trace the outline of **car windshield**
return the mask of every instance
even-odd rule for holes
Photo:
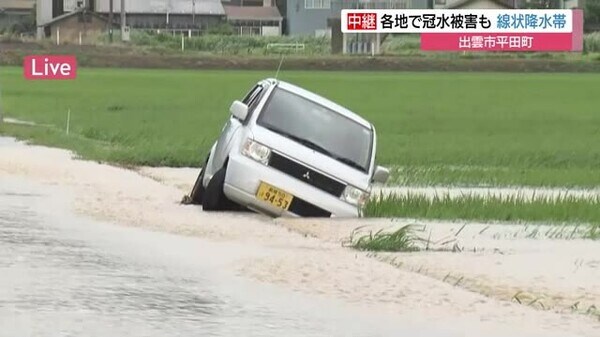
[[[258,119],[258,124],[317,151],[327,155],[339,161],[364,172],[368,172],[370,161],[372,142],[372,130],[336,112],[310,100],[283,89],[276,88]]]

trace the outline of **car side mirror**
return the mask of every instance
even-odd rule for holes
[[[248,114],[248,106],[240,101],[236,100],[231,104],[230,109],[230,113],[235,117],[240,120],[245,120]]]
[[[375,169],[373,176],[373,181],[376,182],[384,184],[389,179],[390,173],[389,169],[386,168],[381,166],[377,166]]]

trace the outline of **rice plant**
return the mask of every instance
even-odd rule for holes
[[[361,251],[390,252],[408,252],[420,250],[415,243],[421,239],[416,236],[411,225],[406,225],[395,231],[391,232],[385,232],[384,230],[380,230],[374,233],[372,231],[364,235],[358,235],[356,229],[352,234],[350,239],[352,247]]]
[[[370,217],[396,217],[430,219],[525,222],[533,222],[547,224],[581,224],[590,228],[586,237],[593,238],[600,238],[600,196],[584,199],[566,195],[555,197],[539,197],[528,199],[518,195],[504,197],[469,195],[464,195],[457,197],[451,197],[447,195],[430,197],[422,195],[403,194],[399,195],[394,194],[386,195],[381,194],[370,201],[365,208],[365,216]],[[553,236],[560,236],[565,233],[549,233]]]

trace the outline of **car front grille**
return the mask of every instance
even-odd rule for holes
[[[337,197],[341,196],[346,186],[346,185],[338,181],[328,177],[320,173],[297,162],[273,152],[269,161],[269,166],[296,178],[306,183]]]
[[[293,213],[303,217],[331,217],[331,213],[318,207],[299,198],[294,198],[288,210]]]

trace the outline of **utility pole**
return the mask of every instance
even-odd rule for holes
[[[195,29],[195,0],[192,0],[192,18],[194,27]]]
[[[109,34],[109,40],[111,44],[113,41],[113,0],[109,0],[109,15],[108,22],[109,28],[108,26]]]
[[[120,12],[121,18],[121,37],[122,41],[125,41],[125,33],[126,21],[125,8],[125,0],[121,0],[121,14]]]
[[[47,23],[48,21],[52,20],[52,4],[47,1],[41,0],[36,0],[36,15],[37,37],[38,40],[45,38],[45,31],[43,25]]]

